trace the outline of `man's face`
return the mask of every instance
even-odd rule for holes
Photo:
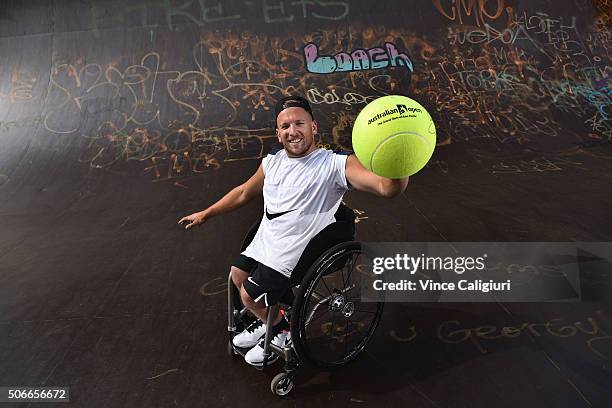
[[[316,149],[314,138],[317,132],[317,125],[308,112],[300,107],[289,107],[280,112],[277,118],[277,126],[276,133],[279,141],[283,146],[289,157],[301,157],[307,155]]]

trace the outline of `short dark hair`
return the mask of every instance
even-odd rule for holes
[[[295,95],[284,97],[275,103],[275,129],[278,116],[283,110],[292,107],[298,107],[302,108],[308,112],[314,121],[314,117],[308,100],[301,96]]]

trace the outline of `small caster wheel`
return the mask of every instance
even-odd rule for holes
[[[235,350],[234,349],[232,342],[232,340],[231,338],[228,342],[227,347],[227,352],[229,356],[233,359],[237,358],[237,354]]]
[[[293,385],[294,385],[292,376],[288,374],[283,372],[276,375],[271,382],[271,390],[273,394],[279,397],[283,397],[289,394],[289,392],[293,389]]]

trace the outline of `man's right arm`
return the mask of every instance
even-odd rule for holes
[[[212,217],[232,211],[244,205],[256,197],[263,193],[264,175],[262,165],[260,165],[256,172],[244,183],[234,188],[218,201],[206,209],[182,218],[178,223],[189,222],[184,228],[187,229],[203,223]]]

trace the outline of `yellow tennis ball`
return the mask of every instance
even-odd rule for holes
[[[436,143],[436,132],[435,125],[430,115],[422,105],[407,97],[399,95],[389,95],[377,99],[367,104],[358,115],[353,126],[352,135],[352,143],[354,152],[361,163],[369,170],[381,176],[389,178],[403,178],[414,174],[423,168],[432,156]]]

